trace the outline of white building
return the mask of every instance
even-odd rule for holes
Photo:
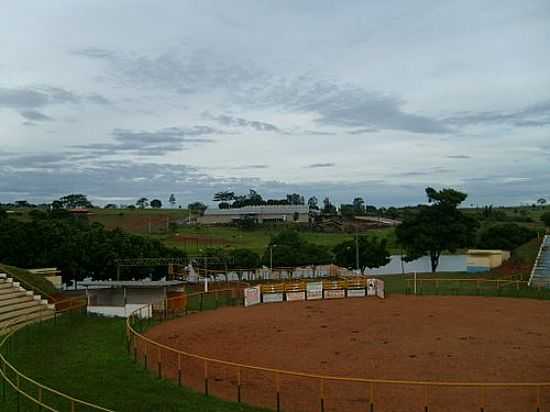
[[[207,209],[203,216],[199,217],[198,222],[202,224],[223,224],[234,223],[242,219],[249,218],[253,219],[258,223],[283,222],[290,222],[307,223],[309,220],[309,207],[306,205],[263,205],[261,206],[249,206],[240,208],[218,209]]]

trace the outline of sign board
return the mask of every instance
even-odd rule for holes
[[[384,292],[384,281],[376,279],[376,296],[383,299],[385,297]]]
[[[325,299],[329,299],[344,298],[345,296],[345,290],[343,289],[338,289],[334,290],[325,290],[324,293],[324,297]]]
[[[245,307],[251,306],[260,303],[260,286],[256,286],[256,287],[245,288],[244,293],[244,303]]]
[[[323,283],[321,282],[309,282],[311,283],[307,283],[306,289],[307,293],[307,300],[315,300],[322,299],[323,295]]]
[[[263,303],[269,303],[278,302],[282,302],[283,300],[283,293],[265,293],[262,295],[262,299]]]
[[[286,292],[286,300],[289,301],[300,301],[305,300],[306,296],[306,295],[305,291],[300,291],[298,292]]]
[[[366,295],[366,290],[364,289],[348,289],[347,292],[347,297],[365,297]]]
[[[368,279],[367,284],[367,296],[376,296],[376,280],[374,279]]]

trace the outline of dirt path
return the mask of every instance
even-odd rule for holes
[[[226,308],[194,315],[162,324],[149,331],[148,336],[167,345],[210,357],[266,367],[347,377],[441,381],[516,382],[550,381],[550,302],[520,299],[470,297],[427,297],[393,296],[385,300],[359,298],[355,299],[262,305],[250,308]],[[320,381],[280,377],[280,397],[282,409],[292,411],[320,410]],[[367,411],[370,388],[365,384],[325,382],[325,411]],[[375,389],[376,411],[423,411],[425,393],[422,388],[379,385]],[[481,394],[478,390],[462,389],[430,389],[429,396],[430,411],[479,411]],[[243,402],[275,408],[275,378],[271,374],[243,371],[241,375]],[[536,391],[493,389],[485,394],[487,411],[535,411]],[[227,399],[236,400],[237,369],[208,365],[209,392]],[[203,374],[204,365],[196,360],[183,359],[184,381],[198,390],[204,390]],[[165,356],[161,359],[165,373],[175,379],[178,359]],[[550,387],[542,393],[544,402],[550,408]]]

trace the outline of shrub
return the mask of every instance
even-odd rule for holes
[[[520,225],[510,223],[512,224],[501,224],[490,227],[482,232],[477,247],[485,249],[501,249],[510,251],[529,241],[537,235],[535,231]]]

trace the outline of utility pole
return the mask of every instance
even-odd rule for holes
[[[355,239],[355,256],[356,264],[356,268],[360,273],[359,256],[359,247],[358,236],[358,232],[356,228]]]

